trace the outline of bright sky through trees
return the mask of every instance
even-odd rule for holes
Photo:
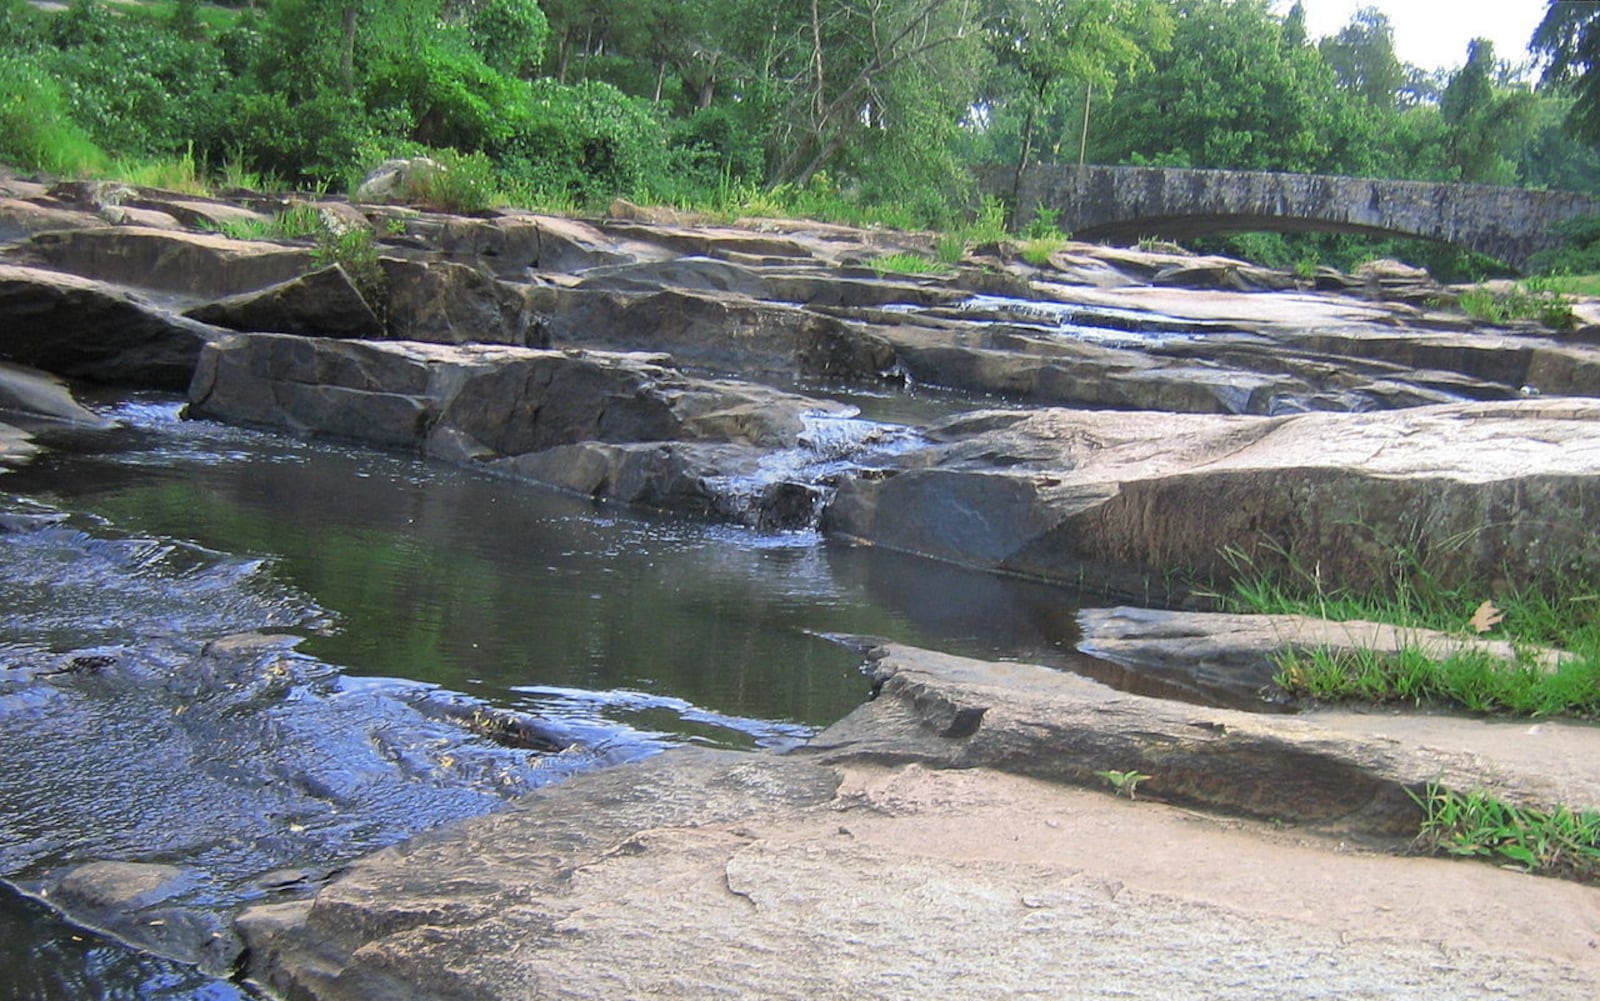
[[[1337,33],[1360,7],[1376,7],[1386,15],[1394,29],[1396,54],[1404,61],[1425,69],[1456,68],[1465,62],[1468,42],[1478,36],[1492,40],[1497,58],[1520,64],[1530,58],[1525,47],[1548,7],[1544,0],[1302,0],[1306,9],[1308,36],[1313,40]],[[1286,14],[1294,0],[1276,0],[1275,9]]]

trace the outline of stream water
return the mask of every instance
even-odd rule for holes
[[[0,879],[0,998],[242,998],[240,987],[68,925],[14,888],[36,893],[72,866],[103,859],[172,863],[187,872],[172,913],[214,915],[219,929],[242,903],[271,898],[286,866],[318,879],[356,856],[435,824],[497,808],[508,796],[559,777],[691,741],[740,748],[788,746],[844,715],[869,695],[858,654],[828,634],[866,634],[982,657],[1079,666],[1072,594],[827,541],[810,532],[768,533],[620,513],[575,498],[402,456],[181,419],[177,399],[139,396],[96,401],[118,428],[44,435],[46,453],[0,480]],[[470,723],[509,710],[572,748],[547,755],[484,738]],[[235,638],[239,633],[283,634],[299,642]]]

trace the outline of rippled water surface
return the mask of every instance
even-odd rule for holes
[[[290,864],[328,872],[353,856],[439,822],[496,808],[505,796],[570,773],[690,740],[734,747],[787,746],[846,714],[868,695],[859,655],[823,634],[868,634],[986,657],[1073,663],[1073,601],[1061,592],[820,540],[812,533],[767,533],[619,513],[564,495],[399,456],[180,419],[176,401],[145,396],[104,402],[119,429],[46,436],[51,451],[0,480],[0,822],[0,877],[26,888],[73,865],[102,858],[172,862],[202,874],[179,902],[223,914],[262,895],[261,872]],[[236,998],[236,987],[74,931],[10,891],[0,896],[0,997]],[[496,745],[462,726],[481,707],[520,711],[575,747],[554,757]],[[299,636],[300,643],[241,658],[211,645],[218,638],[249,630]]]

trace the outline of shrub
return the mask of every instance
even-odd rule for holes
[[[468,213],[481,211],[489,207],[498,195],[494,168],[490,160],[481,153],[462,154],[450,149],[424,151],[424,155],[436,164],[436,168],[409,171],[402,189],[396,193],[396,200],[444,212]]]
[[[403,110],[403,116],[392,117],[410,121],[409,138],[425,145],[475,151],[499,148],[512,138],[515,128],[514,109],[526,102],[525,85],[490,68],[474,51],[445,44],[425,46],[420,52],[405,54],[374,68],[364,92],[367,107]]]
[[[0,54],[0,158],[23,168],[58,175],[78,175],[100,169],[107,162],[104,153],[66,113],[66,102],[58,86],[36,59]]]
[[[499,152],[499,159],[510,178],[532,191],[558,200],[565,196],[589,203],[636,191],[664,163],[664,131],[646,102],[629,97],[607,84],[591,81],[570,87],[545,78],[534,83],[514,135]]]
[[[1557,224],[1555,230],[1564,239],[1561,248],[1536,253],[1530,262],[1530,271],[1536,274],[1588,274],[1600,272],[1600,215],[1585,215]]]
[[[240,160],[252,170],[276,175],[292,183],[307,183],[318,186],[336,183],[347,184],[368,165],[391,154],[394,145],[383,140],[384,132],[356,99],[329,91],[292,106],[286,93],[232,93],[220,106],[201,143],[212,163],[231,157]]]

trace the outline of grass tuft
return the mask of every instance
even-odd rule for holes
[[[1600,811],[1575,811],[1563,805],[1548,810],[1510,805],[1483,791],[1459,793],[1432,782],[1421,795],[1410,793],[1425,813],[1415,848],[1426,853],[1495,859],[1519,865],[1527,871],[1590,882],[1600,882]]]
[[[1392,655],[1375,652],[1287,651],[1278,655],[1276,682],[1293,695],[1328,701],[1349,700],[1448,704],[1483,713],[1600,718],[1600,585],[1576,580],[1544,590],[1501,584],[1492,595],[1484,585],[1445,586],[1413,554],[1397,553],[1393,587],[1384,595],[1327,587],[1317,573],[1286,557],[1280,571],[1260,571],[1248,557],[1235,551],[1227,555],[1236,572],[1234,588],[1222,601],[1229,610],[1268,614],[1304,614],[1335,621],[1365,620],[1466,636],[1479,635],[1509,643],[1519,654],[1509,662],[1481,650],[1465,649],[1437,658],[1415,648]],[[1565,653],[1554,667],[1538,662],[1535,651],[1552,648]],[[1485,607],[1503,617],[1488,624],[1479,617]]]
[[[952,265],[917,254],[908,251],[880,256],[867,263],[879,275],[893,274],[902,275],[942,275],[950,273],[954,270]]]

